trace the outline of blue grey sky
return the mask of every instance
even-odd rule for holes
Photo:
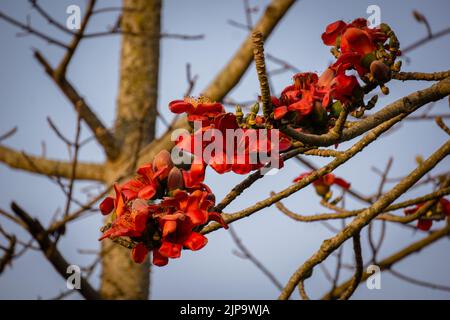
[[[5,132],[15,126],[20,130],[4,144],[39,155],[45,140],[47,157],[68,159],[66,147],[47,126],[46,117],[50,116],[66,136],[74,136],[75,117],[72,106],[47,77],[33,58],[31,48],[37,48],[54,64],[61,58],[62,50],[31,36],[17,37],[18,30],[0,20],[0,98],[0,133]],[[246,31],[229,26],[227,19],[245,22],[243,2],[239,0],[166,0],[163,6],[162,23],[164,32],[206,35],[202,41],[162,40],[161,53],[159,109],[168,120],[172,117],[167,107],[170,101],[181,97],[187,88],[185,65],[191,63],[193,73],[200,75],[193,94],[199,94],[227,62],[247,35]],[[435,32],[449,26],[450,2],[445,0],[421,1],[355,1],[302,0],[294,5],[266,43],[266,52],[288,61],[302,71],[323,71],[332,59],[328,48],[323,45],[320,36],[327,24],[339,19],[351,20],[357,17],[367,17],[366,8],[374,3],[381,8],[381,19],[394,29],[402,45],[407,45],[426,35],[426,29],[414,20],[410,12],[414,9],[426,14]],[[181,259],[171,261],[167,267],[153,269],[151,295],[153,299],[272,299],[278,297],[278,290],[249,262],[233,254],[235,246],[227,231],[221,230],[208,236],[209,244],[199,252],[184,252]],[[271,207],[232,225],[246,245],[284,284],[301,263],[319,248],[322,241],[332,235],[323,225],[294,222]],[[402,176],[414,168],[416,155],[428,156],[448,138],[433,124],[417,120],[402,124],[400,128],[374,144],[334,173],[350,181],[355,188],[368,195],[376,191],[379,179],[370,167],[384,168],[390,156],[394,157],[392,171],[394,176]],[[120,37],[112,36],[82,42],[68,71],[68,77],[106,124],[112,125],[118,88]],[[0,163],[0,207],[7,210],[11,201],[15,200],[35,216],[48,223],[56,210],[63,208],[65,199],[58,188],[47,178],[13,170]],[[65,290],[65,282],[52,268],[39,251],[29,251],[0,276],[0,299],[50,298]],[[408,275],[449,286],[450,244],[447,238],[398,264],[397,269]],[[60,249],[71,263],[84,265],[92,261],[93,256],[81,254],[76,249],[97,249],[101,215],[93,215],[69,225],[66,237],[60,243]],[[370,291],[362,284],[353,296],[358,299],[450,299],[450,293],[419,287],[399,280],[386,273],[382,275],[382,289]],[[239,210],[267,197],[271,190],[278,191],[289,185],[294,177],[306,169],[292,160],[276,175],[263,179],[228,208],[227,213]],[[433,71],[448,70],[449,37],[436,40],[408,54],[410,62],[403,67],[403,71]],[[24,21],[29,13],[33,26],[67,42],[67,36],[54,29],[32,11],[27,1],[1,0],[0,10]],[[382,258],[423,237],[423,233],[388,225],[386,240],[381,253]],[[288,208],[303,213],[324,212],[314,192],[310,186],[283,202]],[[256,98],[259,89],[253,64],[239,84],[228,96],[242,102]],[[206,181],[220,199],[244,177],[232,174],[220,175],[208,170]],[[377,108],[430,84],[425,82],[403,83],[393,81],[389,86],[392,94],[379,100]],[[58,21],[65,22],[67,5],[78,4],[84,9],[85,2],[81,0],[39,1]],[[317,267],[313,277],[305,283],[310,297],[319,298],[331,285]],[[114,23],[116,15],[112,13],[96,16],[89,27],[89,31],[102,31]],[[81,160],[102,161],[104,157],[98,145],[94,141],[83,148],[80,156]],[[280,92],[291,80],[290,72],[273,77],[275,91]],[[441,113],[448,111],[447,101],[442,101],[435,104],[434,112]],[[26,234],[2,219],[0,224],[27,239]],[[450,161],[446,159],[432,171],[443,172],[450,170]],[[100,0],[98,7],[119,6],[121,1]],[[261,9],[255,16],[255,22],[269,1],[250,0]],[[346,243],[344,251],[346,262],[352,263],[351,243]],[[80,189],[92,183],[79,183],[76,190],[79,200],[87,199]],[[431,187],[413,189],[408,197],[423,194]],[[364,231],[363,240],[364,257],[368,259],[368,242]],[[334,271],[335,257],[329,257],[325,266]],[[359,208],[361,204],[348,199],[347,203],[350,208]],[[99,286],[98,270],[90,281]],[[83,138],[90,135],[89,129],[83,126]],[[352,274],[344,270],[341,280],[345,280]],[[326,163],[321,159],[312,159],[318,164]],[[158,132],[163,132],[164,126],[159,123]],[[350,144],[345,143],[340,146],[341,150]],[[269,62],[269,69],[277,67]],[[81,298],[76,294],[70,298]]]

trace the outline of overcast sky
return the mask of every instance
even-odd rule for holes
[[[17,29],[0,20],[0,98],[0,134],[18,125],[18,132],[4,144],[39,155],[45,140],[47,156],[64,159],[68,157],[66,147],[47,126],[46,117],[50,116],[67,136],[74,136],[75,117],[72,106],[47,77],[33,58],[31,48],[38,48],[54,65],[64,52],[31,36],[17,37]],[[169,101],[181,98],[187,87],[185,65],[191,63],[193,73],[200,75],[193,93],[199,94],[227,62],[247,35],[246,31],[230,26],[228,19],[245,22],[242,0],[168,0],[163,5],[162,23],[164,32],[206,35],[202,41],[162,40],[161,53],[159,109],[168,120],[172,117],[167,108]],[[434,31],[449,27],[450,1],[436,1],[321,1],[303,0],[294,5],[266,43],[266,52],[288,61],[302,71],[323,71],[332,59],[328,48],[323,45],[320,36],[327,24],[339,19],[351,20],[357,17],[367,17],[366,8],[375,3],[381,10],[381,19],[394,29],[403,47],[426,35],[426,29],[412,18],[411,12],[415,8],[427,16]],[[278,290],[249,262],[233,254],[235,246],[228,232],[221,230],[209,235],[209,245],[197,252],[184,251],[181,259],[171,261],[167,267],[153,269],[151,294],[154,299],[242,299],[270,299],[278,297]],[[318,249],[322,241],[332,235],[323,225],[294,222],[271,207],[233,225],[245,244],[275,275],[284,284],[299,265]],[[428,156],[448,138],[434,124],[411,120],[334,172],[350,181],[355,188],[368,195],[376,191],[379,179],[370,167],[384,168],[389,158],[394,157],[392,176],[402,176],[415,168],[416,155]],[[69,69],[68,77],[106,124],[112,125],[117,97],[120,37],[113,36],[82,42]],[[6,210],[13,199],[42,221],[48,222],[56,210],[63,207],[65,199],[58,188],[47,178],[12,170],[0,163],[0,207]],[[52,268],[40,252],[29,251],[0,276],[0,298],[50,298],[65,290],[65,282]],[[398,264],[396,268],[407,275],[449,286],[450,242],[445,239]],[[94,256],[80,254],[76,249],[97,249],[101,216],[94,215],[70,225],[59,247],[66,258],[74,264],[87,265]],[[362,284],[353,296],[360,299],[450,298],[450,293],[423,288],[401,281],[386,273],[382,275],[382,289],[370,291]],[[234,212],[268,196],[271,190],[278,191],[291,184],[293,178],[307,170],[292,160],[278,175],[263,179],[228,208],[226,212]],[[404,64],[404,71],[440,71],[449,69],[449,37],[436,40],[408,54],[410,64]],[[27,1],[3,0],[0,4],[1,10],[23,21],[30,15],[32,25],[67,42],[66,36],[53,29],[31,9]],[[424,233],[389,225],[380,259],[423,237]],[[283,203],[292,210],[305,214],[324,211],[311,186],[289,198]],[[228,96],[238,101],[254,100],[259,89],[253,64],[237,87]],[[221,175],[209,170],[206,181],[220,199],[244,177],[232,174]],[[377,109],[398,98],[431,84],[422,82],[402,83],[393,81],[389,86],[392,94],[379,100]],[[85,2],[81,0],[59,1],[39,1],[58,21],[65,22],[67,5],[78,4],[84,9]],[[313,277],[306,282],[308,293],[315,299],[331,288],[320,268],[316,268]],[[115,23],[116,14],[104,14],[93,18],[88,30],[102,31]],[[81,150],[81,160],[102,161],[104,156],[94,141]],[[291,80],[290,72],[272,78],[278,94]],[[450,162],[447,158],[432,171],[436,173],[450,170]],[[442,113],[448,110],[446,99],[435,104],[434,112]],[[351,243],[346,243],[344,254],[346,263],[352,263]],[[17,233],[25,240],[26,234],[2,219],[2,225]],[[431,188],[423,187],[411,192],[407,198],[427,193]],[[363,232],[363,248],[366,261],[369,255],[366,232]],[[87,197],[80,190],[90,184],[77,184],[77,196],[83,201]],[[99,7],[120,5],[120,1],[99,1]],[[336,259],[330,256],[325,263],[333,271]],[[269,2],[250,0],[261,9]],[[359,208],[362,204],[348,200],[349,208]],[[98,271],[91,280],[96,287],[99,283]],[[89,129],[83,126],[83,138],[90,135]],[[352,273],[344,271],[341,280],[346,280]],[[322,164],[323,160],[314,158],[315,163]],[[165,126],[159,125],[157,131],[162,132]],[[269,69],[277,67],[269,62]],[[344,150],[348,142],[338,148]],[[254,20],[264,11],[259,10]],[[437,229],[443,222],[434,224]],[[81,298],[75,294],[70,298]]]

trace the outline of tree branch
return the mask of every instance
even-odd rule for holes
[[[393,265],[414,253],[418,252],[429,245],[446,236],[450,235],[450,224],[447,224],[445,227],[437,231],[433,232],[426,237],[406,247],[385,259],[381,261],[377,264],[381,271],[390,269],[389,268]],[[342,284],[334,289],[333,291],[328,293],[321,298],[325,300],[332,299],[341,295],[352,283],[352,279],[346,281]],[[371,274],[364,272],[361,278],[360,283],[368,279]]]
[[[11,207],[14,212],[27,226],[27,230],[37,242],[43,253],[52,265],[65,280],[67,276],[67,269],[70,265],[56,248],[56,246],[49,237],[39,220],[33,218],[13,201]],[[87,300],[97,300],[101,299],[99,294],[83,276],[80,280],[81,283],[79,291]]]
[[[70,179],[72,175],[72,170],[73,166],[72,162],[48,159],[43,157],[29,155],[4,146],[0,145],[0,161],[12,168],[27,171],[33,173],[45,174],[45,175]],[[81,162],[77,164],[76,179],[83,180],[89,180],[104,181],[104,167],[102,164]],[[30,159],[33,164],[30,163]]]
[[[75,109],[91,130],[99,143],[103,148],[106,154],[109,159],[115,159],[118,155],[118,148],[116,140],[113,135],[105,126],[71,84],[65,77],[59,77],[58,72],[51,67],[51,66],[39,51],[35,51],[34,55],[38,62],[43,66],[46,73],[56,84],[73,105]]]
[[[279,299],[288,299],[297,284],[309,274],[316,265],[323,261],[344,242],[358,232],[364,227],[391,203],[406,191],[450,153],[450,139],[427,159],[400,182],[390,191],[386,193],[370,207],[360,214],[341,231],[333,237],[324,241],[318,251],[312,256],[301,266],[297,270],[291,277],[279,297]]]

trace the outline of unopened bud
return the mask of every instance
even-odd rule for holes
[[[389,81],[391,77],[391,72],[388,66],[382,62],[378,60],[374,60],[370,65],[370,71],[372,75],[378,82],[383,83],[384,83]]]
[[[168,175],[167,182],[167,187],[169,191],[172,191],[178,189],[183,189],[184,185],[183,178],[181,170],[176,167],[173,167],[170,171]]]
[[[326,198],[330,191],[330,186],[323,184],[316,184],[318,185],[314,185],[316,192],[318,195],[324,198]]]
[[[209,193],[206,198],[208,200],[214,203],[215,203],[216,199],[214,194],[213,193]]]
[[[255,103],[255,105],[254,103],[250,110],[252,112],[250,113],[257,114],[258,114],[260,106],[259,107],[259,103]]]
[[[163,170],[159,177],[161,180],[165,179],[168,175],[170,170],[172,169],[174,165],[171,159],[171,154],[166,150],[162,150],[154,157],[152,165],[153,167],[153,171],[157,172],[158,171]]]
[[[107,197],[101,202],[99,206],[100,210],[103,215],[106,215],[112,212],[114,208],[114,199],[111,197]]]

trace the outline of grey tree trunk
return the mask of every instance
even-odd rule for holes
[[[121,22],[121,26],[123,30],[120,67],[120,84],[117,102],[117,113],[115,127],[115,133],[122,146],[119,159],[107,166],[108,183],[114,182],[118,175],[116,163],[129,162],[132,168],[138,151],[154,139],[157,110],[158,76],[159,68],[161,0],[123,0],[123,8],[133,8],[133,10],[124,10]],[[145,299],[149,298],[150,273],[150,264],[148,259],[142,264],[135,264],[130,257],[130,250],[114,244],[109,240],[102,242],[102,251],[103,255],[100,293],[104,299]]]

